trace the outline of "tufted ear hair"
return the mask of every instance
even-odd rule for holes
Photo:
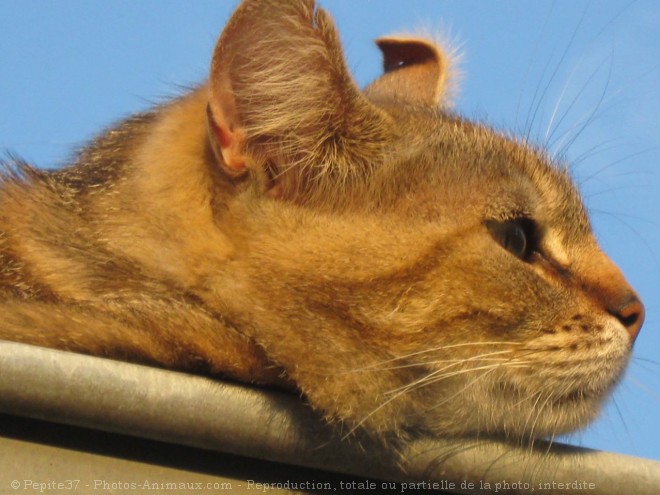
[[[403,103],[432,106],[446,104],[449,85],[449,61],[447,56],[436,44],[421,38],[403,37],[387,37],[379,38],[376,42],[383,55],[383,64],[384,74],[370,85],[365,91],[370,98],[376,100],[394,100]]]
[[[322,10],[316,8],[313,0],[245,0],[234,13],[216,45],[211,66],[208,116],[211,141],[220,166],[231,176],[249,175],[257,179],[271,196],[293,199],[312,195],[325,184],[361,180],[379,161],[389,132],[390,118],[366,99],[352,79],[346,68],[336,30],[329,16]]]

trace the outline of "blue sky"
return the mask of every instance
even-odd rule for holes
[[[372,42],[375,37],[405,30],[437,30],[462,46],[462,80],[455,107],[460,113],[511,131],[530,132],[536,139],[566,153],[593,217],[594,228],[603,246],[642,295],[647,308],[647,316],[628,374],[599,421],[586,431],[568,440],[586,446],[660,460],[660,316],[660,169],[660,3],[654,0],[585,2],[580,0],[534,1],[439,0],[379,1],[327,0],[321,3],[336,17],[350,66],[361,86],[379,75],[380,57]],[[235,2],[212,0],[130,0],[45,2],[40,0],[0,1],[0,147],[12,151],[40,166],[55,166],[104,126],[164,99],[205,78],[211,49]]]

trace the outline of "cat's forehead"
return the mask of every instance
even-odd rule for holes
[[[393,155],[398,163],[397,172],[402,182],[401,175],[417,174],[415,185],[407,194],[425,198],[419,202],[431,202],[424,207],[433,209],[436,202],[438,211],[452,205],[456,214],[479,215],[484,218],[501,219],[517,216],[527,216],[559,227],[571,236],[590,232],[588,217],[578,191],[570,177],[567,166],[553,159],[540,148],[481,124],[472,122],[453,114],[440,111],[410,111],[398,112],[399,138]]]

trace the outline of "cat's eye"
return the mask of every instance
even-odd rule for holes
[[[535,250],[535,223],[531,220],[527,218],[519,218],[503,221],[487,221],[486,226],[493,237],[502,247],[521,260],[527,260],[532,252]]]

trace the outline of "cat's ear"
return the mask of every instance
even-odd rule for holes
[[[419,38],[402,36],[381,38],[375,41],[383,54],[383,64],[384,74],[370,85],[365,91],[368,96],[375,100],[393,100],[403,103],[431,106],[446,105],[448,97],[450,83],[449,72],[449,57],[435,44],[425,39]]]
[[[313,0],[247,0],[241,4],[230,20],[215,49],[211,69],[208,115],[211,140],[220,164],[231,175],[251,174],[259,178],[271,195],[284,198],[295,198],[314,189],[319,182],[344,181],[366,176],[369,168],[377,165],[389,132],[390,118],[370,102],[360,91],[347,71],[337,33],[329,16],[322,10],[316,9]]]

